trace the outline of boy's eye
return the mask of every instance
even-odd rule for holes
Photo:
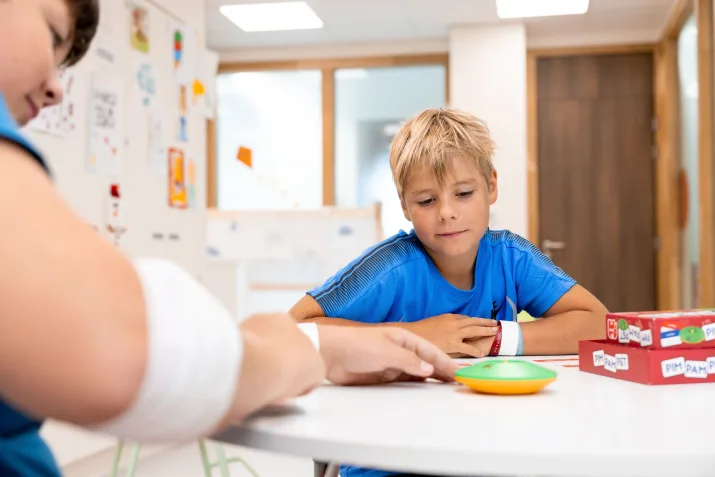
[[[465,192],[460,192],[457,194],[458,196],[463,198],[465,197],[469,197],[473,195],[473,191],[463,191]]]
[[[421,201],[416,202],[421,206],[426,206],[432,203],[433,201],[433,199],[431,198],[430,199],[426,199]]]
[[[53,41],[53,47],[56,48],[60,47],[64,42],[64,39],[59,35],[55,29],[51,28],[51,32]]]

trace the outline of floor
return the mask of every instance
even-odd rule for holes
[[[177,448],[169,448],[141,454],[135,477],[204,477],[199,449],[197,445],[191,445]],[[228,457],[238,456],[246,460],[261,477],[313,477],[313,464],[311,460],[247,449],[231,446],[223,446]],[[88,460],[64,469],[65,477],[109,477],[113,456],[111,452],[101,454]],[[233,463],[230,468],[230,477],[251,477],[250,473],[238,463]],[[221,476],[219,469],[214,469],[213,476]],[[125,473],[120,473],[118,477],[125,477]],[[213,448],[209,448],[212,457]]]

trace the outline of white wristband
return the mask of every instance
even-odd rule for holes
[[[310,339],[317,351],[320,351],[320,345],[318,328],[316,323],[302,323],[298,325],[299,329]]]
[[[97,431],[139,442],[184,442],[208,435],[216,429],[230,409],[239,377],[243,355],[243,344],[237,323],[225,307],[183,269],[168,261],[147,259],[135,261],[135,267],[141,282],[145,300],[148,341],[147,346],[147,361],[144,379],[133,404],[121,415],[109,422],[96,427]]]
[[[502,339],[499,352],[499,356],[515,356],[517,353],[519,343],[520,327],[519,323],[514,321],[501,321],[502,335]]]

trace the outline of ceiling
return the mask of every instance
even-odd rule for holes
[[[450,26],[469,24],[490,24],[499,23],[494,0],[307,0],[325,24],[323,29],[283,32],[244,33],[218,12],[221,4],[266,3],[279,0],[207,0],[208,42],[210,48],[222,51],[237,49],[251,49],[265,47],[292,47],[306,45],[338,44],[416,40],[447,38]],[[525,21],[528,37],[566,37],[570,35],[593,34],[601,35],[635,31],[657,36],[664,26],[669,12],[676,0],[591,0],[588,13],[584,15],[529,19]]]

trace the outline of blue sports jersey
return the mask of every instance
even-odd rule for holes
[[[474,284],[471,290],[461,290],[451,285],[440,273],[415,234],[402,232],[367,250],[321,286],[308,292],[319,303],[327,317],[336,317],[367,323],[412,322],[448,313],[516,322],[518,313],[524,310],[534,317],[540,317],[577,283],[528,241],[510,231],[494,231],[488,230],[480,241],[475,267]],[[382,477],[396,474],[382,471],[350,467],[341,467],[340,477]]]
[[[42,422],[21,413],[8,404],[0,400],[0,477],[60,477],[60,472],[50,450],[40,436],[39,432]],[[41,157],[19,130],[15,121],[8,111],[2,95],[0,95],[0,139],[8,140],[26,149],[39,163],[43,168],[47,169]]]

